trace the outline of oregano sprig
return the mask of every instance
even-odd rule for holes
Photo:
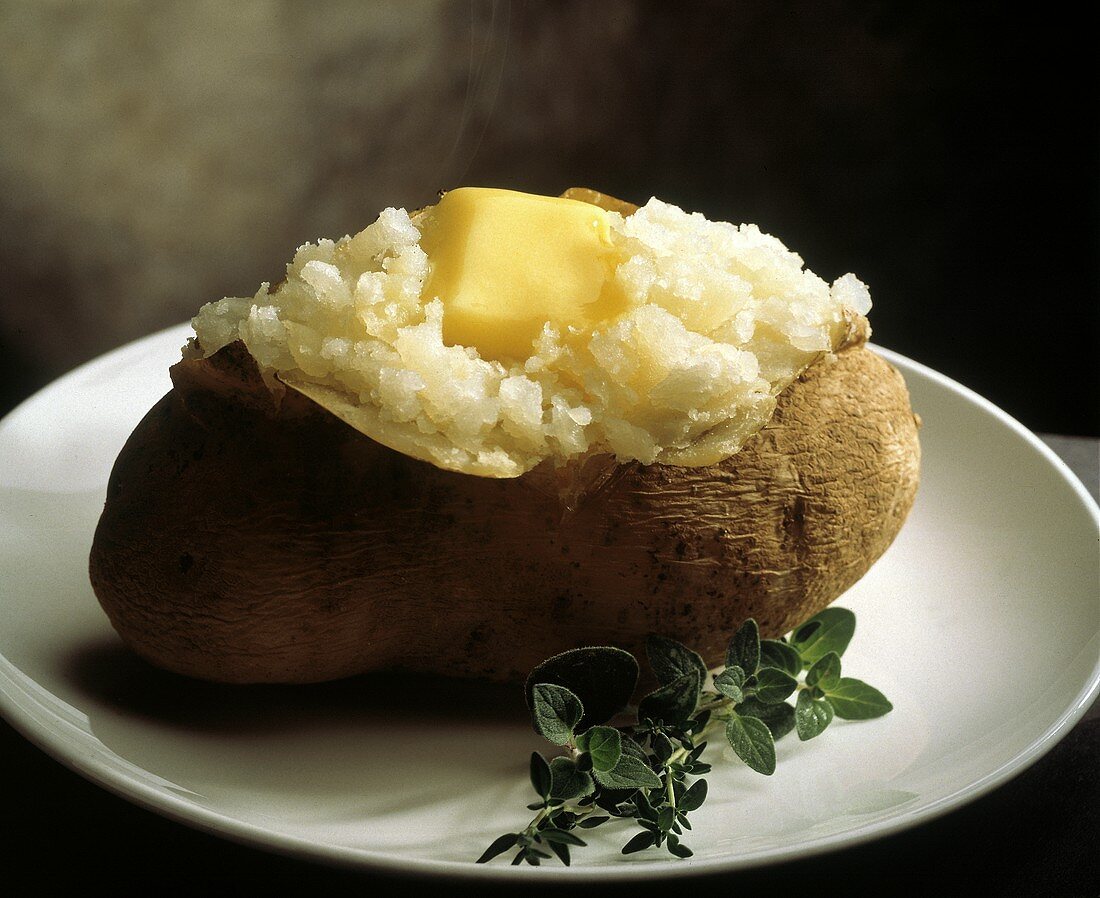
[[[526,692],[534,729],[561,752],[548,759],[536,751],[530,759],[530,780],[538,799],[527,807],[536,814],[523,830],[498,837],[476,861],[481,864],[515,849],[510,863],[536,865],[555,856],[566,866],[571,862],[570,849],[586,846],[575,831],[596,828],[616,818],[632,821],[639,828],[621,848],[624,855],[660,846],[679,859],[693,856],[682,837],[693,828],[688,815],[702,806],[707,796],[710,765],[700,760],[712,734],[721,731],[737,756],[752,770],[771,776],[778,762],[774,743],[793,730],[803,742],[819,735],[836,719],[861,720],[882,716],[893,708],[880,691],[857,679],[842,676],[841,658],[855,632],[855,617],[851,610],[830,607],[779,639],[761,639],[756,620],[746,620],[728,642],[725,666],[710,674],[700,654],[672,639],[655,635],[646,640],[646,656],[659,686],[638,701],[636,723],[612,727],[607,723],[629,703],[640,671],[635,657],[616,647],[595,646],[566,651],[538,665],[527,680]]]

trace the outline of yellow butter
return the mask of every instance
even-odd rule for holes
[[[611,239],[609,212],[584,202],[498,189],[466,187],[448,191],[421,221],[421,246],[427,254],[431,271],[422,294],[426,300],[440,299],[444,305],[443,336],[445,344],[475,347],[486,360],[525,359],[532,355],[532,344],[548,321],[565,333],[570,326],[582,334],[624,310],[625,299],[611,278],[619,259]]]

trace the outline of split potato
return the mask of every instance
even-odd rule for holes
[[[378,444],[260,370],[240,342],[173,366],[173,390],[150,411],[130,438],[115,465],[90,559],[91,580],[99,600],[126,645],[159,667],[202,679],[235,683],[322,681],[375,670],[398,669],[519,682],[543,658],[579,645],[612,644],[639,654],[648,633],[659,633],[695,647],[710,664],[720,664],[727,639],[746,617],[756,617],[764,636],[777,636],[824,608],[860,578],[894,540],[912,504],[919,480],[918,424],[900,373],[869,349],[859,336],[811,365],[780,395],[772,420],[737,453],[716,464],[695,467],[617,462],[608,455],[591,455],[563,466],[547,462],[516,478],[494,479],[449,471]]]

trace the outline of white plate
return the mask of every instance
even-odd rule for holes
[[[373,677],[311,687],[233,688],[194,683],[150,670],[122,649],[87,584],[86,560],[111,464],[132,427],[168,387],[167,368],[177,357],[188,330],[179,326],[124,347],[73,372],[27,401],[0,424],[0,711],[21,731],[55,758],[114,792],[172,818],[238,840],[290,854],[376,868],[486,878],[658,877],[727,870],[848,845],[914,825],[975,798],[1034,762],[1068,731],[1095,698],[1100,680],[1100,565],[1097,506],[1061,462],[1032,435],[986,401],[925,367],[883,351],[904,372],[923,422],[923,481],[912,516],[888,554],[840,602],[858,612],[859,627],[844,669],[880,687],[896,707],[879,721],[835,723],[822,738],[805,744],[790,736],[778,744],[778,772],[765,779],[716,748],[708,802],[694,816],[693,859],[681,862],[654,850],[625,858],[617,851],[633,830],[615,823],[590,832],[590,847],[576,852],[574,867],[512,868],[503,858],[486,867],[471,862],[494,837],[526,823],[527,758],[541,742],[528,730],[520,690]]]

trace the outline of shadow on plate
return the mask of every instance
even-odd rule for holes
[[[524,725],[527,719],[522,687],[405,672],[372,673],[327,683],[292,685],[228,685],[195,680],[154,668],[113,638],[101,638],[72,648],[64,674],[72,687],[97,704],[109,706],[124,714],[209,733],[255,733],[296,727],[306,720],[341,718],[361,722],[374,718],[398,725],[430,718],[454,723]]]

